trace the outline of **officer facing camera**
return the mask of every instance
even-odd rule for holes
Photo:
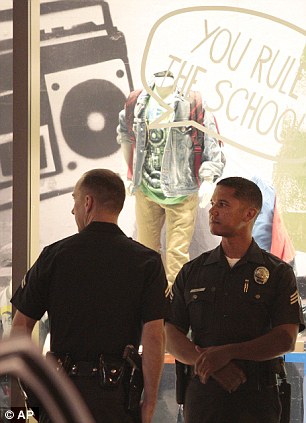
[[[222,237],[221,244],[215,249],[205,253],[183,266],[174,283],[170,317],[166,324],[166,348],[180,363],[178,367],[178,402],[183,403],[185,423],[281,423],[281,397],[287,389],[283,383],[279,392],[279,381],[284,379],[282,355],[294,350],[297,334],[305,328],[294,272],[291,266],[259,247],[252,238],[252,228],[262,206],[262,193],[255,183],[244,178],[230,177],[219,181],[212,196],[209,214],[209,224],[211,233]],[[191,331],[191,339],[187,336]]]

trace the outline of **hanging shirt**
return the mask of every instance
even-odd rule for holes
[[[185,200],[186,196],[172,197],[167,197],[164,195],[160,186],[160,179],[163,156],[166,142],[170,128],[155,128],[149,130],[146,148],[146,154],[142,174],[142,182],[140,188],[144,194],[156,202],[169,205],[180,203]],[[167,110],[163,107],[151,96],[146,107],[146,119],[148,124],[158,119]],[[164,101],[168,104],[174,104],[174,97],[171,93]],[[172,113],[162,120],[162,122],[168,123],[173,121],[174,117]]]

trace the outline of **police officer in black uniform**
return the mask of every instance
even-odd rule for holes
[[[163,364],[164,342],[165,291],[167,284],[160,255],[127,237],[118,227],[117,220],[125,200],[125,186],[118,175],[107,169],[94,169],[84,174],[77,183],[73,192],[74,206],[72,210],[78,227],[79,233],[59,241],[45,248],[34,265],[28,272],[12,299],[17,311],[13,321],[12,336],[21,333],[31,334],[34,324],[47,311],[49,316],[52,354],[65,369],[83,396],[97,423],[134,423],[140,421],[140,413],[142,423],[150,423],[157,399],[157,392]],[[122,358],[126,346],[132,344],[138,350],[141,341],[143,349],[142,366],[144,381],[144,396],[140,411],[140,398],[136,406],[130,407],[127,385],[120,373],[126,363]],[[42,412],[41,421],[49,421]]]
[[[166,348],[180,362],[190,366],[183,400],[185,423],[280,423],[281,407],[277,383],[282,364],[280,356],[294,349],[298,331],[304,328],[299,296],[293,271],[289,265],[258,247],[252,237],[252,227],[262,205],[262,195],[256,184],[244,178],[231,177],[219,181],[212,197],[209,218],[210,229],[213,234],[222,236],[221,244],[215,249],[202,255],[185,265],[177,276],[173,291],[170,318],[166,324]]]

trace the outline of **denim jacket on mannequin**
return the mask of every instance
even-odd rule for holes
[[[198,191],[198,184],[194,170],[194,160],[193,143],[191,137],[192,126],[182,126],[180,127],[171,127],[167,139],[162,162],[160,183],[164,195],[168,197],[173,197],[192,194]],[[136,144],[133,157],[133,184],[132,193],[141,185],[142,176],[142,170],[145,158],[147,137],[146,106],[151,95],[144,90],[140,94],[135,105],[133,130],[136,138]],[[221,148],[217,139],[204,133],[204,141],[201,164],[199,171],[199,177],[201,182],[208,177],[214,181],[222,175],[224,165]],[[125,109],[119,113],[119,125],[117,129],[117,142],[121,144],[126,161],[128,162],[132,149],[132,143],[129,136],[125,119]],[[174,105],[174,122],[190,120],[190,103],[176,91]],[[209,112],[205,111],[203,125],[217,133],[213,115]]]

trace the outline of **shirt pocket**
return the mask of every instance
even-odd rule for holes
[[[216,293],[214,288],[205,288],[205,291],[192,291],[187,293],[185,298],[187,306],[189,312],[190,324],[192,330],[195,331],[202,330],[200,331],[211,332],[214,319],[215,305],[215,299]]]
[[[264,333],[270,325],[270,316],[269,308],[270,298],[268,294],[262,293],[255,293],[245,298],[242,294],[241,299],[241,309],[240,316],[236,315],[237,324],[243,326],[246,332],[254,334],[254,337],[258,336]]]
[[[187,127],[181,127],[177,128],[172,128],[172,142],[171,149],[174,149],[178,161],[184,161],[188,160],[191,156],[193,151],[193,143],[191,137],[191,128]]]

